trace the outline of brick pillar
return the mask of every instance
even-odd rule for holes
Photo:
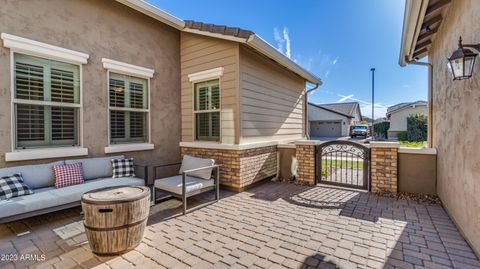
[[[315,185],[315,149],[316,143],[312,141],[300,141],[296,143],[296,145],[297,173],[297,181],[304,183],[308,185]]]
[[[375,193],[376,192],[391,192],[396,193],[398,190],[398,154],[399,142],[370,142],[371,150],[371,191]]]

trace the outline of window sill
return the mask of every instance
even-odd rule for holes
[[[5,155],[5,159],[7,162],[12,161],[19,161],[32,160],[43,159],[56,158],[67,157],[80,156],[84,156],[88,155],[88,148],[80,147],[61,147],[57,148],[51,148],[31,149],[19,150],[11,152],[7,152]]]
[[[113,145],[106,147],[105,148],[105,153],[112,153],[125,152],[136,151],[153,150],[154,148],[154,144],[146,143],[136,143],[134,144],[121,144]]]

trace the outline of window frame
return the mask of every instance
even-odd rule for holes
[[[14,48],[10,48],[10,80],[11,84],[10,91],[11,96],[10,101],[11,127],[11,151],[13,152],[37,150],[44,150],[64,148],[83,148],[84,143],[83,136],[83,69],[83,63],[72,61],[68,59],[61,59],[47,55],[43,55],[39,53],[28,51],[19,50]],[[16,99],[15,66],[15,54],[40,58],[61,62],[73,65],[79,68],[79,103],[67,103],[51,101],[30,100],[24,99]],[[78,128],[76,131],[77,140],[75,145],[55,145],[55,144],[22,148],[23,147],[17,147],[16,104],[35,105],[57,107],[65,107],[78,109]]]
[[[191,79],[192,85],[192,115],[193,141],[199,142],[222,143],[222,109],[221,78],[221,74],[217,74],[219,75],[215,77],[203,77],[199,80],[195,80]],[[215,109],[203,110],[196,111],[195,107],[196,99],[196,90],[195,88],[196,84],[208,82],[209,81],[218,80],[219,94],[219,108]],[[198,139],[197,136],[196,115],[199,114],[216,113],[214,112],[219,112],[219,135],[218,139],[214,140],[206,140]],[[222,73],[223,75],[223,68]]]
[[[117,152],[116,150],[111,151],[111,147],[119,147],[125,146],[126,149],[131,148],[128,145],[132,146],[138,144],[151,144],[151,128],[151,96],[150,77],[145,77],[115,70],[107,69],[107,108],[107,124],[108,128],[107,132],[108,136],[108,145],[105,149],[106,152]],[[114,74],[129,76],[146,80],[147,92],[146,99],[147,97],[147,109],[130,108],[122,107],[112,107],[110,104],[110,83],[111,73],[116,73]],[[145,141],[135,141],[127,142],[112,143],[111,134],[111,111],[139,112],[147,113],[146,118],[146,124],[147,124],[145,133],[146,137]],[[151,149],[149,147],[145,149]]]

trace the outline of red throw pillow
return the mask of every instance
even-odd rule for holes
[[[82,163],[72,163],[74,164],[59,165],[53,166],[53,170],[55,179],[55,188],[61,188],[73,185],[82,184],[84,183],[84,180],[82,170]]]

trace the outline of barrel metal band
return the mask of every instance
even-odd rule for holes
[[[148,219],[146,218],[143,219],[139,221],[121,226],[113,227],[102,228],[98,227],[91,227],[86,225],[84,221],[84,224],[85,228],[90,230],[93,231],[110,231],[123,229],[138,225],[142,223]]]

